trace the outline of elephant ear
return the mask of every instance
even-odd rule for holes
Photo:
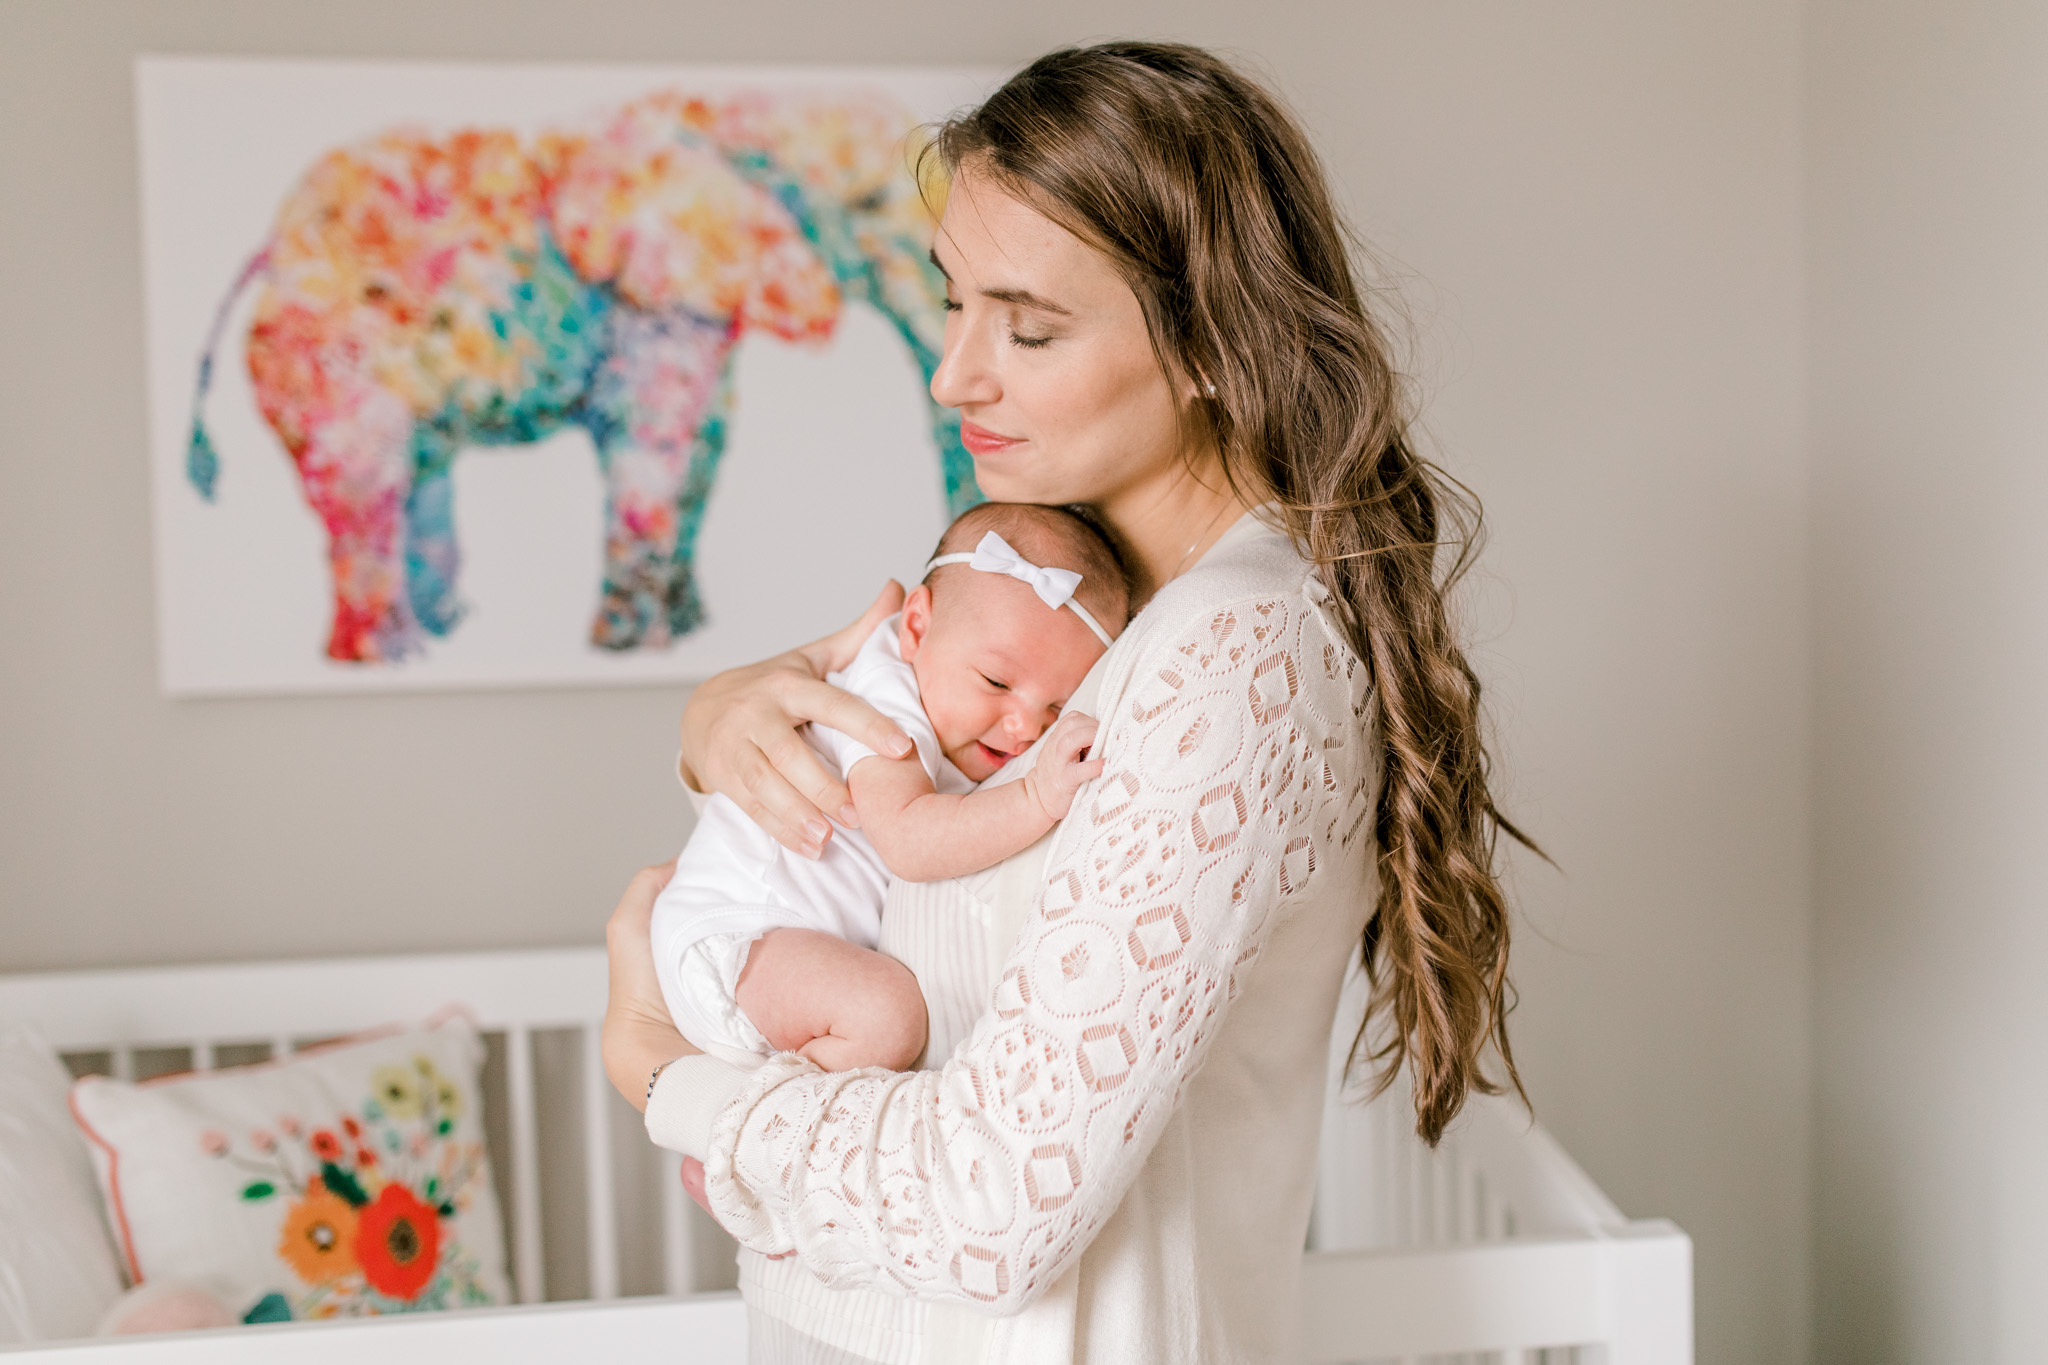
[[[550,212],[562,252],[583,279],[611,285],[624,300],[646,310],[684,309],[702,318],[730,322],[738,329],[763,328],[791,340],[826,339],[836,324],[841,299],[832,273],[812,250],[796,220],[773,196],[739,178],[718,154],[684,137],[674,113],[653,99],[629,105],[598,134],[556,147]]]
[[[742,157],[771,166],[801,191],[806,201],[850,212],[870,211],[884,201],[905,197],[915,201],[907,165],[921,141],[919,120],[893,97],[869,88],[775,93],[750,90],[719,101],[686,101],[681,110],[691,129],[731,157]]]
[[[769,183],[804,207],[812,238],[843,284],[899,323],[934,365],[942,340],[944,282],[927,257],[937,219],[947,191],[943,169],[919,160],[928,136],[916,116],[886,91],[858,87],[785,92],[747,91],[719,99],[677,99],[675,106],[686,129],[716,147],[758,183]],[[934,178],[921,189],[913,175],[914,167]]]

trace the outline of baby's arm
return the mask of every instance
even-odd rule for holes
[[[892,872],[905,880],[923,882],[965,875],[991,866],[1034,843],[1065,815],[1079,786],[1100,774],[1103,762],[1083,757],[1096,734],[1096,721],[1072,711],[1059,719],[1041,746],[1031,771],[1021,780],[962,795],[938,795],[917,756],[893,760],[875,754],[856,763],[847,777],[862,828]]]

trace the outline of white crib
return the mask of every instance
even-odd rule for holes
[[[485,1100],[521,1307],[2,1348],[12,1365],[255,1365],[281,1355],[315,1365],[374,1356],[389,1365],[489,1358],[510,1365],[579,1359],[672,1364],[683,1342],[693,1363],[744,1362],[745,1317],[732,1285],[731,1243],[683,1194],[673,1164],[646,1143],[633,1113],[608,1087],[596,1054],[606,980],[601,949],[575,949],[0,976],[0,1025],[32,1023],[78,1067],[129,1077],[250,1061],[388,1021],[422,1017],[449,1000],[467,1004],[493,1044]],[[1690,1241],[1667,1221],[1628,1221],[1547,1134],[1501,1102],[1479,1101],[1434,1154],[1411,1137],[1412,1118],[1397,1089],[1370,1106],[1332,1104],[1325,1120],[1320,1185],[1306,1263],[1305,1351],[1310,1362],[1498,1362],[1505,1365],[1686,1365],[1692,1360]]]

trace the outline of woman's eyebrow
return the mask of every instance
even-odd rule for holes
[[[998,288],[978,290],[982,296],[993,300],[1061,316],[1073,316],[1072,311],[1053,301],[1023,289]],[[934,248],[928,254],[932,264],[948,282],[952,283],[952,277],[940,261]]]

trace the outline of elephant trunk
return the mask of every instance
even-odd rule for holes
[[[205,425],[205,404],[212,383],[214,358],[235,303],[256,277],[267,269],[271,258],[271,246],[267,242],[247,262],[216,311],[200,360],[193,402],[193,420],[187,449],[186,468],[188,478],[204,499],[212,501],[219,470],[219,458]]]

